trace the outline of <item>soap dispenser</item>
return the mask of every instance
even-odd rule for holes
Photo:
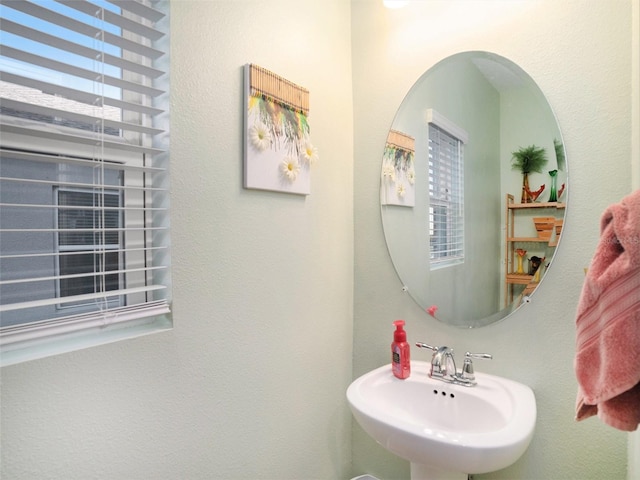
[[[410,374],[410,346],[407,340],[404,328],[405,323],[404,320],[397,320],[392,323],[395,325],[396,329],[394,333],[394,340],[391,345],[392,355],[392,369],[393,373],[397,378],[404,379],[408,378]]]

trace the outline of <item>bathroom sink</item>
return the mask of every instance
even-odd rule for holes
[[[528,386],[501,377],[475,372],[477,385],[472,387],[446,383],[429,377],[430,363],[422,361],[411,361],[411,377],[404,380],[393,377],[390,364],[380,367],[356,379],[347,389],[347,396],[353,415],[364,431],[388,450],[412,463],[412,478],[421,478],[420,471],[431,478],[467,478],[465,474],[478,474],[499,470],[512,464],[525,452],[533,435],[536,419],[536,404],[533,392]]]

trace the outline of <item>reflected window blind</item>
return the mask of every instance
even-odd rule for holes
[[[49,1],[3,0],[0,10],[0,304],[0,341],[3,349],[20,341],[97,327],[140,324],[169,313],[170,298],[168,130],[168,1],[126,0],[67,0]]]
[[[462,142],[458,139],[433,123],[429,123],[429,192],[430,200],[429,211],[430,257],[432,267],[461,263],[464,259],[464,212],[463,207],[464,199]]]

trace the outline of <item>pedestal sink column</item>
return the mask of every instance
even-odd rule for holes
[[[415,463],[411,463],[410,466],[411,480],[468,480],[468,475],[464,473],[448,471],[425,465]]]

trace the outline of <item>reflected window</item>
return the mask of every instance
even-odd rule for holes
[[[429,123],[429,197],[430,201],[429,210],[430,256],[431,269],[464,262],[464,227],[463,142],[459,139],[434,123]]]

